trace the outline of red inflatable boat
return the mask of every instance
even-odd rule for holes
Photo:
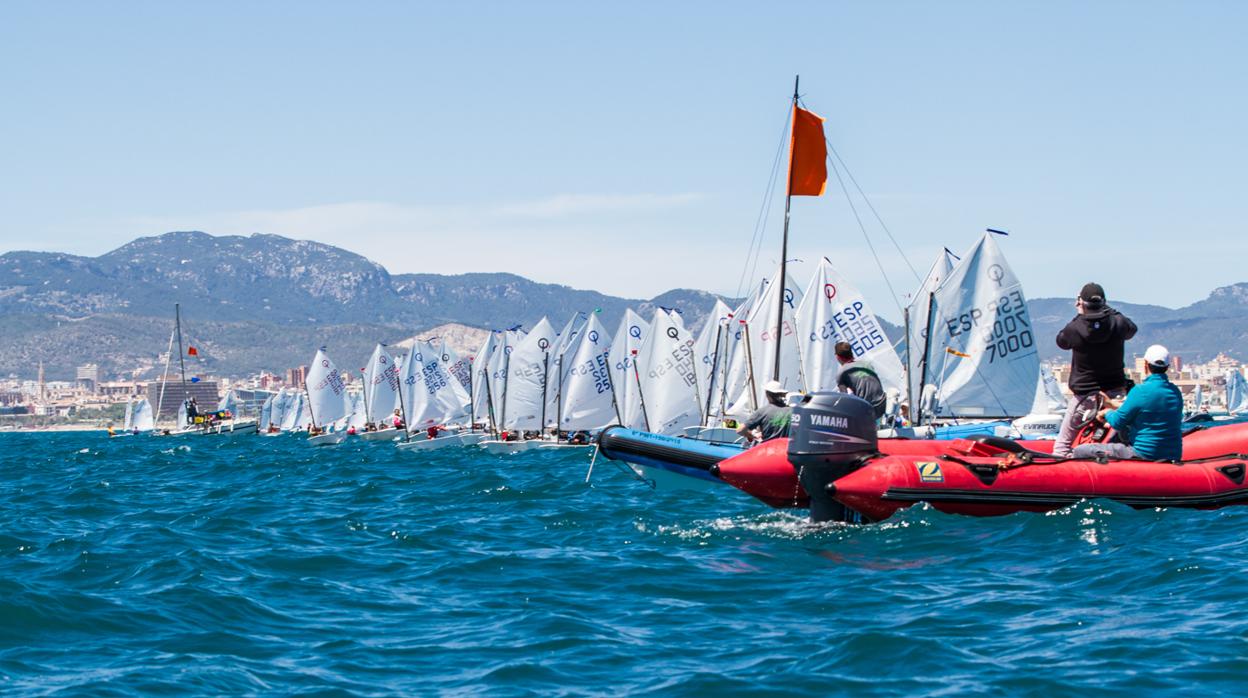
[[[1051,456],[1052,442],[1019,442],[993,437],[948,441],[874,440],[870,416],[854,413],[860,406],[841,397],[822,398],[794,409],[793,438],[773,440],[712,466],[712,474],[774,507],[811,507],[813,519],[841,518],[848,511],[875,522],[917,502],[927,502],[940,511],[981,516],[1056,509],[1086,498],[1109,498],[1140,508],[1163,507],[1213,508],[1248,502],[1248,487],[1244,483],[1248,446],[1248,423],[1197,430],[1184,437],[1183,462],[1171,463],[1136,460],[1107,461],[1064,459]]]

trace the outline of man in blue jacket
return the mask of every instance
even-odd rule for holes
[[[1182,437],[1183,399],[1180,391],[1168,378],[1169,357],[1167,349],[1159,344],[1148,347],[1144,357],[1148,375],[1143,382],[1131,389],[1123,401],[1106,400],[1108,407],[1100,411],[1097,417],[1116,431],[1123,442],[1114,444],[1087,444],[1074,448],[1074,456],[1084,458],[1104,454],[1113,459],[1178,460],[1182,459]]]

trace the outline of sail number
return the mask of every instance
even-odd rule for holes
[[[609,375],[610,368],[606,352],[595,354],[588,360],[570,368],[569,375],[592,377],[596,394],[604,394],[611,390],[611,383]]]
[[[850,344],[856,356],[861,356],[877,347],[887,344],[885,337],[874,317],[865,311],[865,302],[855,301],[834,314],[821,326],[811,333],[810,341],[845,341]]]
[[[990,301],[983,307],[975,307],[945,323],[951,339],[979,329],[989,363],[1034,347],[1034,337],[1029,324],[1026,306],[1020,291],[1016,290]]]
[[[679,344],[666,356],[648,371],[648,375],[653,379],[659,378],[674,370],[678,373],[683,381],[687,386],[692,387],[696,384],[694,373],[693,347],[694,343],[691,338]]]

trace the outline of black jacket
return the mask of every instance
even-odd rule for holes
[[[1137,333],[1137,327],[1131,320],[1114,309],[1107,307],[1101,310],[1075,316],[1057,335],[1056,342],[1060,348],[1073,351],[1069,387],[1075,395],[1084,395],[1099,391],[1123,388],[1127,381],[1124,370],[1124,344]]]

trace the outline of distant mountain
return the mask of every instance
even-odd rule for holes
[[[1248,298],[1248,283],[1241,283],[1215,289],[1207,299],[1179,309],[1112,301],[1111,305],[1133,320],[1139,328],[1138,335],[1126,345],[1128,354],[1142,355],[1147,346],[1156,343],[1163,344],[1175,355],[1181,356],[1187,362],[1204,362],[1223,352],[1240,359],[1248,358],[1248,317],[1244,311]],[[1042,358],[1063,358],[1069,355],[1057,348],[1054,339],[1057,333],[1075,314],[1073,299],[1044,298],[1029,301],[1029,308],[1040,342]]]
[[[199,232],[176,232],[139,239],[96,258],[41,252],[12,252],[0,256],[0,314],[7,330],[0,337],[0,374],[33,377],[37,363],[44,360],[49,379],[73,378],[75,365],[95,361],[110,376],[137,370],[153,375],[159,354],[168,348],[175,302],[182,303],[185,337],[201,351],[193,370],[237,375],[265,369],[278,370],[307,361],[317,346],[327,345],[344,366],[364,358],[377,340],[392,344],[450,323],[488,330],[535,323],[544,315],[558,328],[575,312],[597,312],[612,330],[628,306],[649,317],[657,307],[679,309],[687,326],[700,329],[717,296],[698,290],[676,289],[651,299],[629,299],[553,284],[542,284],[508,273],[393,275],[367,258],[333,246],[272,235],[214,236]],[[1139,355],[1149,343],[1160,342],[1188,361],[1204,361],[1223,351],[1248,359],[1248,318],[1242,311],[1248,301],[1248,282],[1214,290],[1207,299],[1181,309],[1113,302],[1140,325],[1140,333],[1127,349]],[[1052,339],[1074,313],[1072,299],[1044,298],[1028,302],[1043,358],[1063,358]],[[459,328],[451,331],[462,342],[481,335]],[[903,332],[885,321],[885,330],[896,343]]]
[[[676,289],[652,299],[628,299],[552,284],[538,283],[513,274],[392,274],[365,257],[328,245],[273,235],[215,236],[200,232],[177,232],[139,239],[96,258],[41,252],[12,252],[0,256],[0,314],[9,330],[0,337],[0,375],[32,376],[36,364],[43,359],[50,379],[71,378],[77,365],[97,361],[108,375],[154,365],[158,353],[167,350],[175,301],[182,304],[185,335],[196,344],[203,358],[198,370],[231,374],[280,369],[307,361],[315,347],[325,344],[348,365],[352,355],[366,355],[376,341],[396,342],[447,322],[488,329],[535,324],[544,314],[558,328],[576,312],[598,312],[608,327],[613,327],[629,306],[648,316],[656,306],[678,309],[689,326],[699,328],[717,297],[703,291]]]

